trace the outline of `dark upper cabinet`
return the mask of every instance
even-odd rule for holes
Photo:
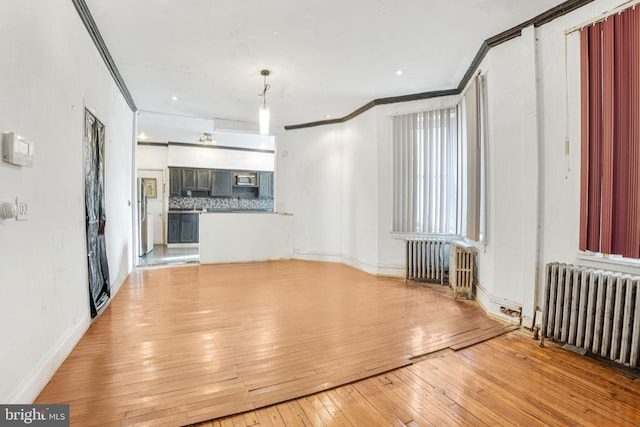
[[[259,172],[259,198],[273,198],[274,194],[274,176],[273,172]]]
[[[170,167],[170,196],[186,196],[187,192],[191,192],[194,197],[208,197],[211,189],[211,178],[212,170],[208,169],[185,168],[175,167]]]
[[[196,169],[196,191],[210,191],[211,181],[211,170],[207,169]]]
[[[274,172],[256,172],[193,168],[170,167],[170,195],[172,196],[238,198],[274,198]],[[259,184],[238,184],[234,182],[234,175],[251,176],[257,177]]]
[[[195,213],[170,213],[168,216],[168,231],[167,235],[168,243],[199,243],[199,214]]]
[[[211,197],[231,197],[233,189],[233,171],[221,170],[213,170],[211,178]]]
[[[170,174],[170,196],[182,196],[182,172],[180,168],[169,168]]]
[[[182,191],[197,191],[196,180],[196,170],[192,169],[182,168]]]

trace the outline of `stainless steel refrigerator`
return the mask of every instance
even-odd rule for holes
[[[137,195],[138,229],[138,253],[140,257],[146,254],[152,249],[153,241],[149,242],[147,218],[147,199],[146,188],[142,178],[138,178],[137,183]]]

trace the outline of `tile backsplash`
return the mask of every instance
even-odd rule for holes
[[[197,197],[169,197],[169,210],[181,210],[190,209],[201,210],[205,209],[226,210],[256,210],[273,211],[273,198],[267,198],[243,199],[221,198]]]

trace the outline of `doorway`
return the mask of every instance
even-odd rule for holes
[[[146,199],[147,200],[146,209],[147,216],[152,223],[150,227],[152,231],[152,236],[149,236],[150,247],[150,251],[143,255],[138,257],[138,261],[137,265],[141,267],[171,264],[194,263],[199,262],[199,251],[198,247],[184,248],[169,247],[167,243],[167,232],[168,222],[167,218],[168,204],[168,195],[165,190],[168,183],[166,171],[162,169],[137,169],[137,177],[144,180],[146,182],[150,182],[150,187],[153,191],[148,191]]]
[[[85,108],[85,124],[83,150],[84,166],[85,210],[87,255],[88,267],[88,284],[90,295],[90,309],[91,317],[95,318],[100,310],[110,298],[111,294],[105,237],[106,217],[105,194],[105,167],[104,163],[105,127],[89,110]]]

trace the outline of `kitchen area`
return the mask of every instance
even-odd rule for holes
[[[141,267],[200,262],[201,243],[200,239],[202,217],[217,214],[274,214],[274,177],[275,137],[233,130],[206,131],[213,126],[210,120],[187,118],[161,117],[147,112],[145,119],[140,118],[137,150],[138,188],[146,194],[139,196],[138,218],[139,256],[137,265]],[[163,127],[162,131],[154,134],[149,130]],[[169,122],[175,122],[172,128],[167,129]]]

